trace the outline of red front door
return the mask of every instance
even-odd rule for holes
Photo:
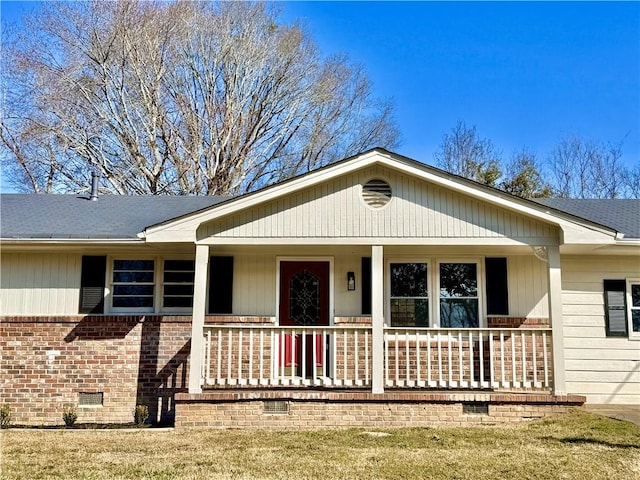
[[[281,261],[280,266],[280,297],[279,322],[281,326],[311,327],[329,326],[329,262],[319,261]],[[284,350],[280,356],[280,367],[290,368],[290,374],[307,377],[318,375],[324,375],[324,351],[326,344],[323,334],[317,332],[315,337],[311,331],[305,333],[303,346],[303,334],[285,334],[280,343]]]

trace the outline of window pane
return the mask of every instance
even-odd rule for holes
[[[440,296],[445,298],[450,297],[477,297],[477,265],[474,263],[442,263],[440,266]]]
[[[113,290],[113,295],[119,295],[134,296],[138,295],[149,296],[153,296],[154,289],[154,285],[138,285],[133,284],[129,285],[114,285]]]
[[[188,272],[164,271],[164,282],[181,283],[194,283],[194,271]]]
[[[391,327],[429,327],[428,303],[428,299],[405,299],[397,298],[391,300]]]
[[[632,315],[632,328],[633,332],[640,332],[640,310],[632,310],[631,317]]]
[[[154,275],[153,271],[145,272],[120,272],[114,271],[113,276],[113,281],[120,283],[153,283],[154,279]]]
[[[176,295],[185,296],[192,296],[193,294],[194,288],[193,284],[187,285],[164,285],[164,294],[167,296]]]
[[[136,297],[113,297],[113,307],[125,307],[134,308],[149,307],[153,307],[153,297]]]
[[[183,307],[187,308],[192,307],[193,297],[177,297],[165,296],[163,300],[163,307]]]
[[[391,265],[391,297],[428,297],[427,274],[427,263],[395,263]]]
[[[631,297],[632,307],[640,307],[640,284],[632,284],[631,287]]]
[[[165,260],[164,264],[165,266],[165,271],[169,271],[169,270],[173,271],[177,270],[186,271],[193,271],[195,264],[193,260]]]
[[[441,327],[446,328],[476,328],[479,326],[478,317],[478,299],[440,299],[440,315]]]
[[[131,270],[142,271],[147,270],[154,271],[154,260],[114,260],[114,270]]]

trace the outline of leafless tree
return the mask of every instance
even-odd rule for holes
[[[561,139],[551,153],[549,159],[550,181],[555,196],[570,198],[617,198],[634,196],[631,172],[622,163],[622,143],[608,143],[596,142],[577,135],[572,135]]]
[[[500,167],[500,154],[495,148],[490,140],[482,138],[478,135],[475,126],[467,126],[465,122],[459,121],[450,133],[443,134],[441,146],[434,156],[437,166],[449,172],[488,185],[495,186],[502,174]]]
[[[225,2],[95,1],[50,3],[28,20],[24,30],[16,34],[7,29],[3,38],[4,114],[0,126],[1,157],[10,181],[22,189],[39,192],[78,191],[88,184],[91,168],[101,173],[106,190],[122,194],[236,194],[252,190],[375,146],[396,147],[399,138],[389,102],[373,98],[370,84],[364,71],[343,57],[323,59],[303,27],[278,23],[277,12],[265,3]]]

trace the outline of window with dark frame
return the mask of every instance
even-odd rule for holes
[[[628,334],[626,312],[626,284],[625,280],[604,280],[605,326],[607,336],[621,336],[626,337]]]

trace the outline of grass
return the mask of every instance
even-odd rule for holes
[[[413,428],[371,431],[359,429],[267,432],[263,431],[217,430],[180,431],[144,429],[140,430],[58,430],[12,429],[2,431],[2,479],[113,479],[117,478],[156,479],[300,479],[311,478],[334,479],[552,479],[607,480],[640,478],[640,428],[630,423],[613,420],[579,411],[569,414],[519,425],[454,428]]]

